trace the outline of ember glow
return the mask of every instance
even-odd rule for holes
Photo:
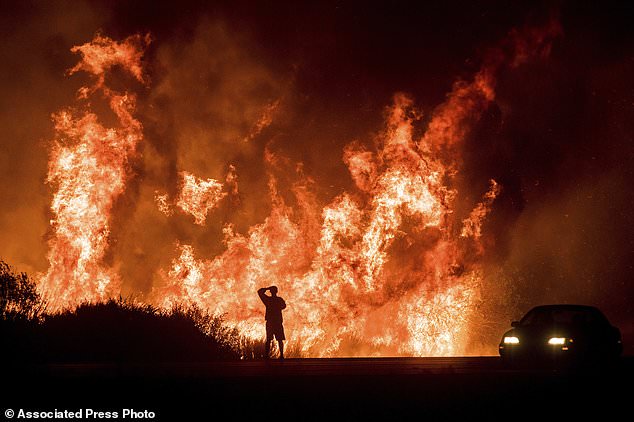
[[[299,162],[290,171],[281,164],[291,162],[272,149],[263,151],[271,211],[265,219],[240,233],[232,223],[223,224],[223,251],[212,257],[201,254],[189,241],[177,241],[170,266],[155,269],[152,288],[144,300],[167,309],[176,304],[194,305],[213,313],[221,313],[247,337],[261,338],[264,331],[263,310],[255,291],[262,286],[276,284],[289,305],[285,315],[289,347],[306,356],[380,355],[439,356],[465,354],[475,301],[481,296],[483,268],[479,260],[485,250],[480,242],[486,227],[486,219],[503,187],[493,179],[485,192],[460,192],[455,179],[461,173],[463,142],[490,103],[494,101],[496,73],[502,68],[515,66],[545,52],[558,27],[554,24],[544,28],[511,33],[512,47],[495,49],[470,81],[457,81],[444,102],[431,111],[420,110],[410,95],[398,92],[386,108],[381,132],[365,139],[349,142],[340,155],[356,188],[338,194],[322,205],[313,190],[314,179]],[[119,42],[98,35],[92,42],[72,49],[83,57],[70,73],[84,71],[93,77],[94,84],[80,89],[78,107],[54,114],[57,137],[52,146],[48,182],[54,187],[48,272],[41,277],[39,287],[54,302],[54,309],[72,307],[84,301],[98,301],[120,294],[120,279],[115,268],[105,263],[114,204],[133,176],[128,166],[143,138],[141,122],[135,119],[135,96],[114,91],[107,86],[108,73],[118,66],[142,84],[146,82],[142,65],[143,49],[150,39],[135,36]],[[177,211],[194,218],[191,223],[202,227],[229,196],[237,198],[241,168],[226,162],[229,171],[223,182],[179,168],[175,197],[156,189],[154,203],[165,219],[173,218]],[[268,127],[279,113],[281,99],[268,104],[240,141],[250,141]],[[102,125],[89,99],[105,98],[119,125],[110,129]],[[456,202],[467,194],[479,199],[467,216],[456,214]],[[293,183],[288,187],[279,177],[280,168]],[[292,191],[292,200],[281,191]]]

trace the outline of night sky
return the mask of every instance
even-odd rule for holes
[[[115,39],[149,32],[153,40],[145,57],[149,82],[146,87],[116,74],[113,83],[136,91],[147,144],[134,168],[135,178],[117,205],[108,260],[119,267],[128,289],[148,290],[147,268],[166,264],[172,243],[156,244],[164,236],[193,243],[207,257],[222,251],[220,221],[231,221],[242,232],[263,219],[268,211],[262,156],[266,148],[303,165],[302,171],[314,181],[317,198],[325,203],[354,185],[341,158],[344,146],[381,129],[385,109],[396,92],[407,92],[426,117],[442,102],[456,80],[471,80],[488,52],[513,29],[555,18],[563,31],[554,41],[549,56],[498,74],[495,100],[465,141],[458,189],[474,193],[470,200],[475,203],[493,177],[504,188],[485,224],[487,283],[501,285],[506,297],[490,299],[490,307],[511,305],[517,312],[503,316],[515,319],[535,304],[562,302],[580,302],[599,306],[623,333],[627,350],[634,342],[634,24],[634,3],[563,1],[551,2],[386,2],[381,5],[345,1],[308,4],[236,1],[212,2],[178,1],[4,2],[0,16],[1,49],[0,153],[0,257],[20,270],[32,274],[45,271],[51,187],[45,184],[49,141],[54,137],[50,114],[72,103],[83,76],[69,77],[64,73],[78,61],[69,48],[90,41],[97,31]],[[238,214],[222,206],[207,227],[193,227],[185,217],[145,230],[144,209],[152,208],[152,191],[173,189],[177,169],[186,165],[202,177],[223,178],[230,162],[239,170],[242,204]],[[281,105],[272,123],[250,142],[235,142],[248,134],[264,105],[279,99]]]

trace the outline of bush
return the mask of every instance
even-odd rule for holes
[[[261,357],[257,350],[257,342],[249,342],[235,329],[228,327],[221,316],[215,316],[202,311],[198,308],[177,306],[167,311],[161,310],[150,305],[132,303],[122,299],[95,304],[83,304],[75,310],[48,316],[41,325],[41,338],[46,347],[44,359],[48,361],[91,362],[200,362],[216,360],[227,360],[250,359]]]
[[[37,319],[42,316],[44,309],[44,304],[37,290],[34,282],[28,277],[26,273],[17,273],[5,262],[0,259],[0,310],[3,320],[14,320],[19,319],[28,320]]]
[[[170,310],[162,310],[147,304],[141,304],[120,298],[101,303],[85,303],[72,310],[50,315],[45,314],[45,305],[37,291],[35,283],[24,273],[16,273],[6,262],[0,261],[0,308],[2,315],[0,322],[0,335],[3,340],[2,357],[5,362],[21,361],[26,362],[192,362],[262,358],[264,354],[264,342],[251,340],[241,335],[237,329],[228,326],[221,316],[209,314],[197,307],[176,306]]]

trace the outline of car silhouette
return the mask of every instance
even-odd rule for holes
[[[622,345],[621,334],[618,328],[612,326],[602,312],[595,307],[580,305],[544,305],[533,308],[519,321],[511,322],[512,329],[503,334],[499,347],[499,352],[504,361],[509,363],[568,362],[607,362],[616,360],[622,352]]]

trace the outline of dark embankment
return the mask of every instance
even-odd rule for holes
[[[113,300],[103,303],[83,304],[76,309],[54,314],[46,314],[46,304],[38,294],[33,282],[25,273],[15,273],[9,265],[0,260],[0,336],[2,343],[0,353],[4,363],[92,363],[177,362],[201,362],[217,360],[249,359],[262,357],[263,344],[246,339],[235,329],[224,324],[222,317],[208,314],[196,308],[176,307],[170,310],[162,310],[149,305],[139,304],[123,299]]]
[[[221,318],[207,315],[196,309],[175,308],[169,311],[161,311],[151,306],[130,304],[120,300],[112,300],[106,303],[84,304],[75,310],[36,319],[18,318],[1,320],[0,331],[5,344],[2,351],[4,357],[10,361],[39,363],[84,362],[201,362],[215,360],[232,360],[258,357],[261,353],[257,344],[242,338],[237,331],[225,326]]]

